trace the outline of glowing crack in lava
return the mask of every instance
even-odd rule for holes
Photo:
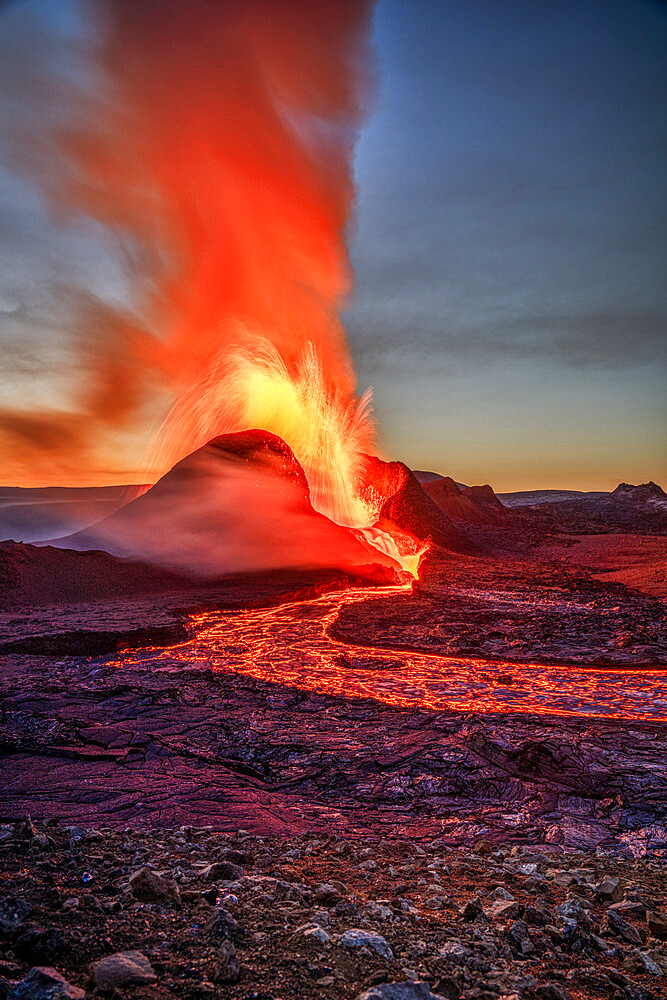
[[[517,663],[463,656],[441,656],[396,649],[352,646],[331,636],[330,630],[343,605],[381,598],[389,600],[407,589],[392,587],[377,589],[352,589],[310,600],[289,602],[273,608],[209,612],[191,617],[192,637],[180,646],[125,652],[116,664],[120,667],[149,662],[152,670],[182,670],[186,665],[244,674],[278,685],[350,698],[369,698],[402,708],[424,708],[434,711],[525,713],[633,720],[661,720],[667,709],[667,672],[659,669],[591,669],[535,663]]]

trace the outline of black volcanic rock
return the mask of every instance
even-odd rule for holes
[[[57,541],[59,546],[81,550],[94,548],[173,569],[201,578],[220,577],[223,573],[295,567],[306,568],[335,567],[347,570],[374,563],[389,564],[388,560],[349,529],[339,526],[312,508],[306,475],[289,447],[279,437],[259,429],[218,436],[174,466],[150,490],[92,528]]]
[[[485,485],[464,487],[461,494],[480,507],[485,508],[492,508],[501,513],[504,509],[503,505],[496,495],[491,486],[487,484]]]
[[[454,521],[474,525],[491,525],[497,523],[498,517],[496,510],[488,509],[494,505],[487,503],[484,496],[480,502],[473,490],[484,490],[485,486],[460,489],[451,477],[443,477],[440,479],[424,483],[423,488],[443,512]],[[492,493],[494,500],[496,495]]]
[[[636,486],[622,482],[611,494],[584,494],[580,498],[536,505],[531,509],[542,514],[557,530],[598,533],[640,533],[661,535],[667,533],[667,496],[660,486],[652,482]]]
[[[667,494],[659,485],[652,481],[639,485],[634,485],[626,483],[620,483],[610,496],[620,499],[626,499],[638,502],[650,502],[655,500],[667,502]]]

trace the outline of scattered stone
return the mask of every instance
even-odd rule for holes
[[[343,933],[339,939],[341,945],[346,948],[354,948],[367,947],[373,949],[382,957],[389,961],[393,961],[393,953],[386,939],[381,935],[375,932],[366,930],[359,928],[351,928]]]
[[[209,938],[213,940],[220,939],[229,939],[233,934],[239,930],[239,925],[235,918],[222,906],[216,906],[208,922],[206,929],[206,933]]]
[[[314,923],[310,923],[300,926],[295,932],[295,937],[299,937],[307,942],[314,943],[321,945],[328,945],[331,941],[331,937],[328,933],[320,924]]]
[[[117,952],[91,964],[90,973],[97,987],[103,990],[111,990],[128,985],[141,985],[155,982],[157,977],[148,960],[142,952],[136,951]]]
[[[216,966],[214,976],[216,982],[225,983],[232,983],[238,981],[240,974],[240,965],[233,942],[224,939],[219,948]]]
[[[8,1000],[84,1000],[86,994],[84,989],[71,984],[52,967],[34,967],[22,981],[16,984],[8,995]]]
[[[7,934],[14,931],[23,925],[32,912],[32,907],[24,900],[11,895],[0,899],[0,934]]]
[[[663,941],[667,940],[667,913],[663,913],[655,910],[649,910],[646,918],[649,931],[655,937]]]
[[[619,878],[608,877],[592,887],[595,893],[602,901],[617,902],[623,899],[623,891]]]
[[[468,959],[473,955],[472,950],[462,943],[459,939],[453,938],[448,941],[440,948],[439,953],[440,956],[458,964],[466,964]]]
[[[578,900],[570,899],[556,908],[556,912],[564,921],[568,921],[587,932],[591,930],[591,923],[589,915]]]
[[[14,825],[12,836],[15,841],[24,842],[28,842],[32,841],[40,836],[37,829],[31,820],[30,816],[26,816],[25,818]]]
[[[637,929],[611,908],[607,910],[602,926],[603,933],[607,932],[625,941],[630,944],[639,945],[643,943],[642,937]]]
[[[337,916],[356,916],[358,909],[356,905],[352,900],[342,899],[335,906],[334,911]]]
[[[203,879],[208,882],[227,881],[234,881],[240,878],[244,875],[244,871],[242,867],[228,860],[223,860],[212,863],[202,870],[201,874]]]
[[[658,966],[661,970],[663,974],[667,976],[667,951],[656,948],[649,948],[646,953]]]
[[[86,861],[95,871],[96,894],[80,885],[83,858],[71,847],[71,832],[51,822],[46,828],[55,845],[50,857],[30,857],[9,837],[5,847],[4,898],[0,899],[0,998],[39,1000],[72,1000],[59,984],[54,997],[44,996],[22,981],[30,966],[55,966],[63,976],[85,983],[85,965],[107,937],[117,947],[142,947],[138,970],[146,982],[112,986],[118,997],[167,992],[212,999],[221,991],[266,997],[301,996],[306,1000],[337,996],[381,998],[467,1000],[569,1000],[568,995],[613,1000],[657,1000],[667,976],[667,949],[654,935],[643,945],[643,927],[661,922],[663,901],[658,859],[599,852],[595,858],[569,849],[500,851],[484,857],[470,848],[429,843],[426,855],[403,840],[341,841],[335,836],[296,835],[288,846],[301,854],[285,866],[285,842],[278,833],[261,837],[183,830],[103,829],[104,846],[85,843]],[[252,844],[255,872],[220,887],[201,878],[207,866],[241,856]],[[180,889],[181,906],[147,905],[123,888],[131,877],[163,892],[161,879]],[[593,887],[609,878],[631,887],[622,901],[603,900]],[[110,992],[99,984],[104,961],[128,970],[123,957],[109,955],[98,963],[89,990],[100,997]],[[537,865],[551,872],[543,890],[533,890],[520,868]],[[359,879],[358,861],[376,859],[380,875]],[[449,912],[441,913],[433,903],[443,898],[445,887],[462,909],[449,902]],[[39,959],[34,948],[61,951],[58,959]],[[570,887],[554,885],[555,872],[573,877]],[[367,901],[360,884],[376,890]]]
[[[71,941],[71,934],[56,927],[46,927],[31,924],[26,926],[14,942],[13,949],[16,957],[30,963],[35,962],[49,963],[55,961],[67,951]]]
[[[400,982],[398,983],[382,983],[374,986],[357,996],[356,1000],[446,1000],[439,994],[434,994],[431,990],[429,984],[425,982]]]
[[[543,907],[530,904],[526,904],[524,908],[523,918],[528,925],[539,927],[544,927],[549,922],[551,918],[548,910]]]
[[[626,900],[618,903],[611,904],[607,909],[614,911],[624,918],[631,917],[645,921],[647,916],[647,908],[645,904],[635,901]]]
[[[500,899],[489,906],[485,907],[484,911],[489,918],[501,920],[512,919],[518,917],[520,909],[519,904],[515,901],[509,901]]]
[[[318,885],[314,892],[314,898],[316,902],[329,906],[333,906],[340,900],[341,896],[339,890],[329,883],[326,883]]]
[[[646,952],[635,948],[626,956],[623,963],[625,968],[632,973],[637,974],[647,974],[660,977],[664,974],[659,964]]]
[[[484,911],[478,900],[468,900],[464,906],[459,911],[460,914],[464,921],[473,921]]]
[[[489,893],[489,897],[493,900],[499,900],[514,901],[515,897],[502,886],[497,886]]]
[[[528,928],[525,922],[521,920],[515,920],[507,932],[507,936],[512,947],[524,955],[530,955],[535,949],[530,937]]]
[[[163,876],[146,866],[131,875],[128,883],[130,891],[134,897],[143,902],[153,903],[160,902],[180,902],[180,893],[178,887],[174,881]]]
[[[571,1000],[571,995],[564,987],[554,982],[551,982],[538,986],[535,991],[540,1000]]]
[[[380,920],[382,921],[391,919],[394,915],[391,909],[387,906],[374,901],[369,901],[363,908],[363,914],[370,919]],[[429,899],[429,904],[432,902]]]
[[[480,839],[475,845],[474,849],[475,853],[481,856],[487,856],[491,854],[493,850],[493,844],[489,841],[485,839]]]

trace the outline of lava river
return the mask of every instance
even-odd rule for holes
[[[330,628],[343,605],[380,597],[387,599],[406,592],[407,588],[352,589],[312,599],[285,603],[272,608],[210,612],[191,616],[192,637],[181,645],[125,652],[121,664],[151,661],[156,669],[174,669],[198,663],[209,669],[243,674],[276,684],[351,698],[371,698],[394,706],[472,712],[513,712],[655,721],[667,715],[667,672],[656,669],[598,669],[443,656],[347,644],[330,636]]]

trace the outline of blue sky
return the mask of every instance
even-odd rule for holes
[[[356,166],[360,195],[358,225],[351,244],[358,286],[347,321],[361,382],[374,385],[377,411],[388,453],[468,481],[489,479],[498,487],[557,485],[612,487],[617,480],[665,476],[665,365],[667,345],[667,179],[665,137],[667,81],[667,7],[642,2],[486,3],[381,0],[375,13],[380,82],[375,111],[359,142]]]
[[[374,18],[378,84],[369,119],[360,136],[354,165],[360,200],[349,238],[357,288],[344,316],[362,390],[372,384],[384,455],[467,482],[490,482],[499,490],[545,487],[612,488],[617,482],[667,478],[665,383],[667,331],[667,178],[665,128],[667,96],[667,6],[642,0],[535,3],[450,0],[379,0]],[[62,321],[52,315],[45,291],[70,277],[110,297],[123,294],[122,273],[100,231],[82,224],[64,229],[50,220],[41,198],[0,153],[0,407],[64,401],[73,362]],[[32,3],[47,13],[52,29],[69,36],[76,25],[71,2]],[[10,30],[21,0],[2,7],[0,33]]]

